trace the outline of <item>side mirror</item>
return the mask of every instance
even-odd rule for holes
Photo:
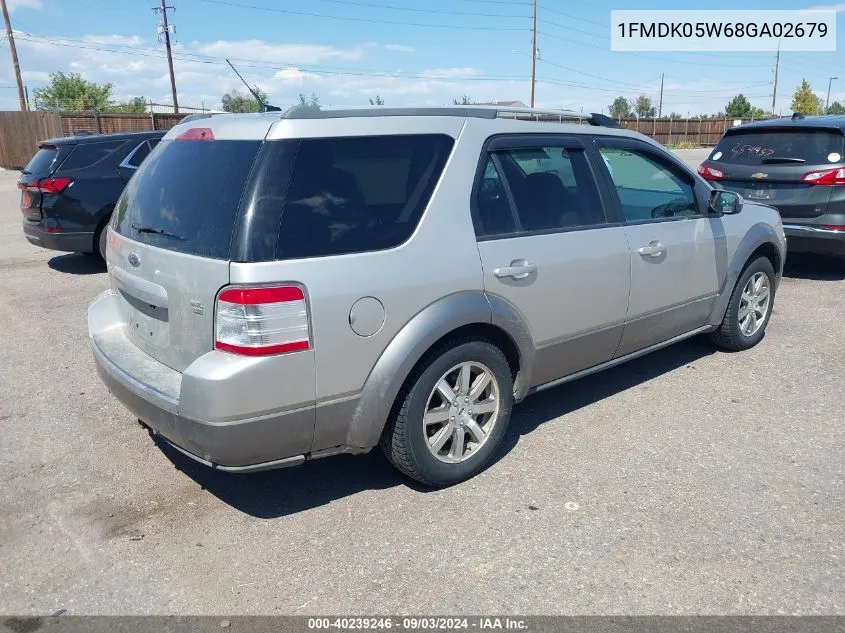
[[[715,213],[721,215],[727,215],[739,213],[742,207],[742,199],[739,194],[733,192],[722,190],[715,190],[711,192],[709,204],[710,210]]]

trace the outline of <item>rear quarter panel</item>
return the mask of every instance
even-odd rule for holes
[[[347,120],[341,128],[332,121],[283,121],[270,133],[275,139],[290,136],[349,136],[373,134],[445,133],[458,138],[422,219],[409,240],[395,248],[382,251],[274,262],[231,264],[231,284],[242,284],[293,281],[303,284],[307,291],[316,364],[316,393],[318,406],[354,398],[361,392],[373,367],[387,346],[407,323],[427,306],[444,297],[464,291],[483,291],[483,278],[470,213],[470,194],[481,145],[479,139],[460,136],[463,122],[460,118],[415,120],[412,128],[404,117],[392,117],[376,122],[365,120]],[[372,336],[358,336],[350,326],[350,311],[357,300],[372,296],[384,306],[384,323]]]

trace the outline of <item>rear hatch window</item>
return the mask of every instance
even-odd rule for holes
[[[27,177],[27,181],[35,181],[50,175],[56,167],[55,163],[59,153],[57,146],[45,145],[40,148],[30,161],[22,172],[22,175]]]
[[[159,145],[142,164],[127,186],[117,205],[113,227],[118,233],[135,241],[178,252],[220,259],[229,259],[231,240],[240,201],[252,165],[261,145],[261,141],[221,140],[165,140]]]
[[[822,165],[842,162],[845,137],[837,132],[818,130],[795,130],[750,131],[739,134],[731,134],[724,137],[715,149],[711,157],[713,162],[753,166],[780,164],[807,165]]]

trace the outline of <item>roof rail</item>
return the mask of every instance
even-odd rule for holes
[[[495,107],[498,118],[523,118],[527,117],[529,120],[546,121],[557,118],[559,122],[570,121],[587,122],[591,125],[605,127],[621,128],[622,126],[613,118],[597,113],[584,114],[568,110],[541,109],[526,107]]]
[[[604,115],[595,113],[587,114],[566,110],[540,109],[525,107],[482,105],[424,107],[420,108],[406,107],[391,108],[379,107],[355,107],[338,109],[295,106],[282,113],[281,117],[287,119],[320,119],[354,117],[426,116],[451,116],[488,119],[505,118],[533,121],[569,122],[588,123],[595,126],[612,127],[621,127],[615,120]]]

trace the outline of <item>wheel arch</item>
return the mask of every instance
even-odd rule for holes
[[[363,387],[348,430],[346,444],[353,447],[370,448],[377,444],[400,390],[419,363],[426,361],[427,354],[447,339],[458,336],[475,335],[498,346],[506,356],[515,380],[514,394],[517,399],[524,397],[530,380],[530,369],[533,363],[533,348],[526,324],[511,305],[494,300],[480,291],[458,293],[444,297],[426,307],[410,320],[391,340],[373,367]]]
[[[721,289],[709,316],[708,323],[715,328],[721,323],[728,305],[734,286],[748,264],[759,256],[764,256],[771,260],[776,276],[776,288],[781,276],[786,254],[785,249],[773,226],[765,223],[757,223],[751,227],[741,241],[727,267]]]

